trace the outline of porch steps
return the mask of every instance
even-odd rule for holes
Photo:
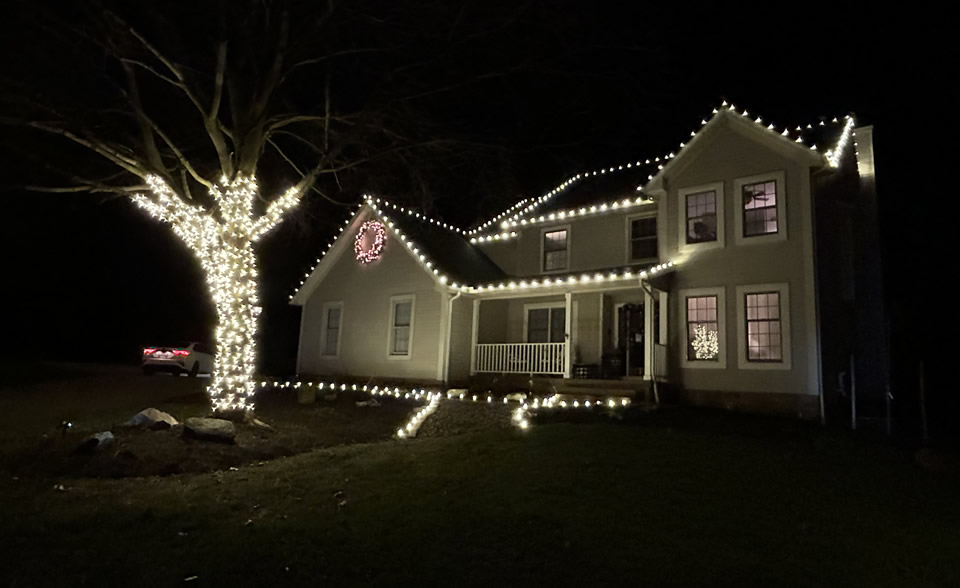
[[[549,382],[558,394],[575,398],[584,398],[626,397],[643,401],[652,399],[651,381],[640,378],[624,378],[617,380],[585,379],[572,379],[550,378]]]

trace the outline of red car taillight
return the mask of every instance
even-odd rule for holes
[[[186,350],[173,350],[172,353],[176,356],[188,356],[190,355],[190,351]]]
[[[143,355],[149,355],[155,352],[156,350],[156,348],[144,348],[143,351]]]

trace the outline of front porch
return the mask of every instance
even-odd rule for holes
[[[470,374],[520,374],[532,377],[571,380],[608,380],[635,379],[647,381],[666,381],[668,376],[667,329],[668,292],[646,285],[635,284],[588,291],[569,290],[546,295],[517,292],[496,293],[492,296],[473,299],[473,313]]]

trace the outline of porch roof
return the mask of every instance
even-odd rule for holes
[[[471,288],[470,292],[482,298],[503,298],[544,295],[555,293],[615,290],[639,287],[639,281],[649,283],[659,290],[668,291],[670,284],[670,275],[676,270],[677,264],[672,261],[662,263],[624,267],[611,269],[521,278],[516,278],[478,285]]]

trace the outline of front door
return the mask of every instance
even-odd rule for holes
[[[618,350],[623,359],[624,375],[629,376],[637,376],[642,375],[644,363],[644,346],[643,342],[644,330],[644,306],[640,304],[624,304],[617,309]]]

